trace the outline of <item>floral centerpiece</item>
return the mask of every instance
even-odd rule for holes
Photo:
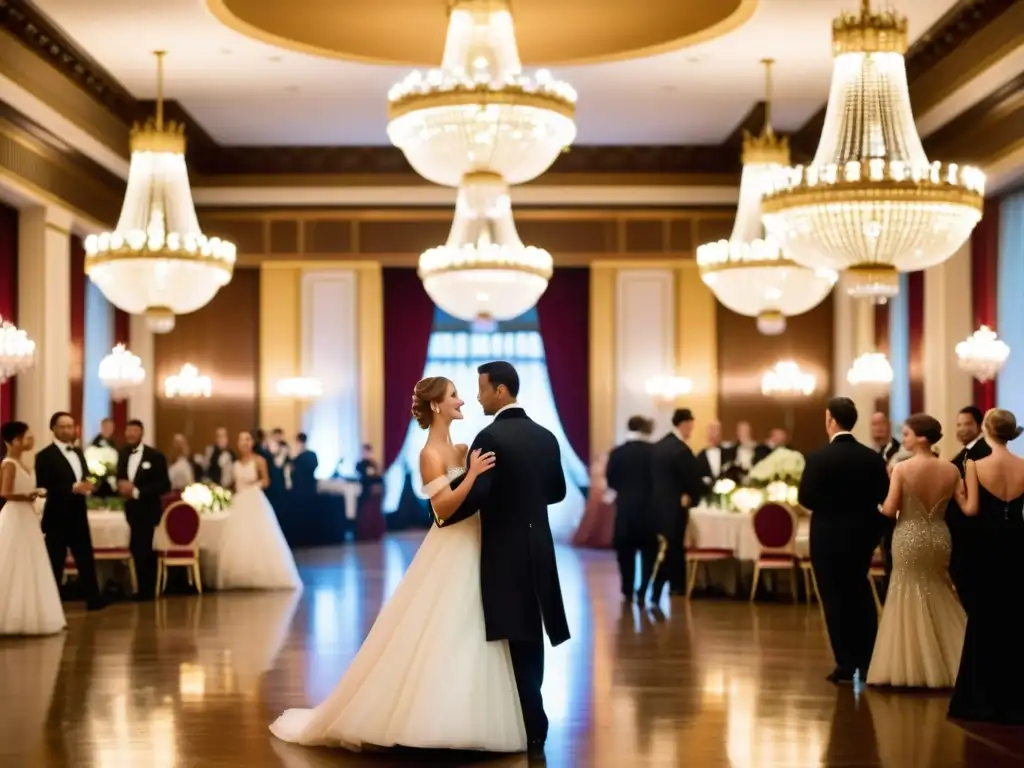
[[[86,460],[87,478],[94,486],[94,494],[99,497],[111,495],[115,488],[116,475],[118,460],[118,452],[114,447],[89,445],[83,452]]]
[[[795,507],[798,503],[799,486],[805,466],[805,458],[800,452],[784,448],[777,448],[753,467],[747,477],[747,484],[753,488],[760,489],[763,494],[763,501],[782,503]]]
[[[193,483],[185,488],[182,492],[182,499],[201,514],[218,514],[226,511],[230,503],[231,492],[218,485],[211,483]]]
[[[711,489],[711,504],[725,509],[730,507],[730,497],[737,488],[737,483],[733,480],[729,478],[719,478],[713,485]]]

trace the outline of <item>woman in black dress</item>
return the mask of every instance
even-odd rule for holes
[[[961,495],[960,503],[965,515],[976,518],[983,557],[973,565],[979,570],[977,602],[969,612],[964,646],[954,693],[949,708],[950,717],[964,720],[1017,725],[1024,724],[1024,657],[1020,650],[1020,620],[1012,606],[1024,588],[1024,569],[1021,565],[1024,554],[1024,460],[1010,453],[1006,445],[1022,433],[1013,414],[1003,409],[992,409],[985,415],[984,426],[987,440],[992,449],[991,456],[966,464],[965,495]]]

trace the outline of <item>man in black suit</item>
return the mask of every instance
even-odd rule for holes
[[[722,428],[720,422],[714,421],[707,425],[707,446],[698,453],[696,458],[705,488],[702,495],[708,494],[716,481],[721,478],[730,476],[731,470],[736,457],[736,446],[722,446]]]
[[[499,360],[479,366],[478,398],[486,415],[494,415],[494,422],[479,433],[470,450],[495,453],[496,467],[476,478],[475,484],[458,510],[445,521],[445,525],[456,523],[479,512],[481,517],[481,587],[487,641],[508,641],[531,757],[542,759],[548,726],[541,693],[544,665],[544,629],[553,647],[570,639],[559,581],[547,506],[561,502],[567,494],[558,441],[551,432],[531,420],[516,401],[520,380],[513,365]]]
[[[672,416],[673,430],[655,444],[652,453],[652,504],[660,535],[658,563],[655,570],[652,601],[656,603],[660,600],[666,583],[670,584],[671,594],[685,596],[686,568],[685,539],[690,507],[697,503],[705,488],[697,461],[687,442],[693,432],[694,418],[690,409],[677,409]]]
[[[770,430],[768,439],[765,443],[758,445],[755,451],[755,463],[764,459],[778,448],[784,448],[788,447],[788,434],[785,429],[776,427]]]
[[[118,493],[125,501],[125,514],[131,530],[130,547],[137,571],[139,591],[135,598],[142,601],[154,599],[156,586],[156,555],[153,549],[153,536],[162,514],[162,498],[171,489],[166,458],[158,449],[143,444],[144,427],[141,421],[134,419],[128,422],[125,432],[125,445],[120,454],[117,472]]]
[[[91,443],[92,447],[103,447],[116,448],[114,437],[116,426],[114,419],[109,417],[102,418],[99,432],[93,439]]]
[[[37,486],[46,490],[42,527],[53,573],[58,584],[62,583],[67,550],[71,550],[79,576],[79,580],[89,611],[104,607],[95,570],[95,563],[87,513],[86,498],[94,487],[88,478],[88,468],[83,452],[73,445],[76,429],[73,417],[67,412],[57,412],[51,417],[50,426],[54,442],[38,453],[35,466]]]
[[[987,554],[978,542],[978,520],[964,515],[954,498],[947,507],[946,521],[950,531],[952,544],[949,572],[965,611],[970,615],[978,587],[976,580],[980,562]],[[968,460],[976,461],[990,455],[992,451],[982,434],[983,415],[980,409],[972,405],[961,409],[956,418],[956,437],[963,447],[953,460],[963,478]],[[991,584],[983,587],[991,589]]]
[[[881,412],[876,412],[871,416],[870,429],[872,446],[886,463],[887,467],[890,461],[900,450],[900,443],[892,434],[891,424],[888,416]],[[887,591],[888,583],[892,570],[892,541],[896,520],[883,516],[881,525],[883,532],[882,543],[885,565],[885,578],[884,591]]]
[[[877,630],[877,616],[871,587],[867,577],[873,553],[881,537],[881,515],[878,508],[888,493],[889,478],[885,462],[877,452],[858,442],[851,433],[859,416],[851,398],[835,397],[829,400],[825,415],[825,426],[831,444],[808,455],[799,490],[799,504],[812,511],[810,538],[811,557],[837,667],[827,678],[836,683],[851,681],[858,671],[862,680],[866,677]]]
[[[641,416],[634,416],[629,419],[627,441],[610,451],[606,468],[607,486],[615,492],[615,519],[613,545],[617,553],[623,600],[643,602],[646,598],[658,551],[657,528],[651,509],[651,472],[653,448],[649,438],[654,424]],[[641,563],[640,586],[634,591],[636,572],[636,557],[639,552]]]
[[[318,465],[318,458],[316,453],[308,449],[307,445],[308,439],[306,433],[299,432],[296,439],[296,455],[291,459],[290,466],[291,487],[294,494],[304,499],[309,499],[316,496],[317,490],[317,481],[315,475]]]

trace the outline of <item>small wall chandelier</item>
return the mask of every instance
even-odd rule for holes
[[[673,403],[683,396],[693,393],[693,383],[691,379],[680,376],[659,376],[650,378],[645,381],[645,390],[647,394],[664,403]]]
[[[98,370],[99,377],[104,386],[110,390],[112,398],[119,402],[125,400],[133,390],[137,388],[144,382],[146,374],[140,358],[129,351],[124,344],[117,344],[110,353],[101,360]]]
[[[807,397],[815,392],[818,380],[814,374],[803,371],[795,361],[788,360],[778,362],[762,376],[761,387],[762,395],[780,397]]]
[[[131,159],[126,194],[115,231],[86,237],[85,272],[114,306],[130,314],[145,315],[153,333],[167,333],[173,329],[176,315],[191,313],[207,304],[231,279],[236,258],[236,248],[232,243],[204,235],[199,225],[191,192],[185,158],[184,127],[172,121],[165,124],[163,114],[163,51],[157,51],[157,97],[155,118],[131,129]]]
[[[18,328],[12,323],[0,317],[0,385],[31,367],[34,363],[36,345],[34,341],[30,340],[26,332]]]
[[[193,364],[184,364],[178,374],[168,376],[164,382],[164,393],[167,398],[181,398],[190,399],[209,398],[212,394],[212,383],[210,377],[204,375],[200,375],[198,369]]]
[[[1006,343],[998,339],[996,333],[986,326],[983,325],[969,337],[956,345],[955,350],[960,368],[969,373],[980,382],[986,382],[994,379],[1005,364],[1010,354],[1010,348]]]
[[[890,11],[872,13],[869,0],[862,0],[860,14],[843,14],[833,22],[832,43],[835,62],[825,120],[817,151],[811,165],[792,168],[774,181],[762,204],[765,229],[779,240],[788,256],[803,266],[848,271],[852,277],[847,286],[851,296],[881,302],[898,294],[898,272],[921,270],[946,261],[963,245],[982,216],[985,176],[977,168],[929,161],[925,153],[911,111],[904,56],[907,46],[907,18]]]
[[[276,386],[277,393],[283,397],[304,401],[314,400],[323,396],[323,384],[319,379],[308,377],[291,377],[278,380]]]
[[[893,369],[885,354],[874,352],[861,354],[855,359],[847,374],[847,379],[850,384],[856,386],[889,386],[893,379]]]

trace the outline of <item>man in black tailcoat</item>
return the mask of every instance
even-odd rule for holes
[[[646,598],[658,551],[657,535],[658,531],[651,507],[651,472],[653,448],[649,438],[654,425],[642,416],[632,416],[628,422],[627,440],[610,452],[606,468],[607,486],[615,492],[615,516],[613,545],[617,553],[621,580],[623,600],[643,602]],[[635,587],[637,553],[641,561],[640,587]]]
[[[652,506],[657,520],[659,536],[659,553],[651,598],[654,603],[660,601],[665,585],[669,583],[672,595],[684,596],[686,589],[686,566],[685,539],[690,507],[697,504],[705,488],[696,458],[687,443],[693,431],[694,419],[692,412],[685,408],[675,410],[672,420],[673,429],[654,445],[652,453]]]
[[[952,547],[949,572],[965,611],[970,615],[977,589],[975,574],[980,572],[979,562],[987,554],[978,542],[978,519],[964,516],[954,497],[947,506],[946,521],[951,535]],[[983,416],[980,409],[973,405],[962,408],[956,419],[956,437],[963,447],[953,460],[963,478],[968,460],[977,461],[991,454],[991,448],[983,437],[982,428]],[[992,584],[981,587],[991,589]]]
[[[120,454],[117,472],[118,493],[125,501],[125,515],[130,528],[130,548],[137,572],[139,591],[135,598],[142,601],[154,599],[156,584],[156,555],[153,549],[153,536],[162,514],[162,497],[171,490],[166,458],[159,450],[143,444],[144,429],[141,421],[134,419],[128,422],[125,432],[125,445]]]
[[[507,640],[525,724],[530,757],[542,759],[548,728],[541,692],[544,666],[543,630],[554,647],[570,638],[559,581],[547,507],[563,500],[567,492],[558,442],[552,433],[530,419],[516,401],[520,380],[513,365],[499,360],[479,366],[478,397],[485,414],[495,416],[493,423],[479,433],[470,450],[495,453],[495,468],[479,476],[461,507],[443,523],[450,526],[479,512],[481,517],[481,588],[487,641]]]
[[[850,398],[836,397],[829,400],[825,415],[825,427],[831,444],[809,454],[799,488],[799,503],[811,511],[810,551],[836,665],[828,679],[835,683],[851,682],[858,671],[862,680],[866,678],[877,631],[877,615],[871,586],[867,577],[872,557],[882,535],[880,505],[888,494],[889,478],[885,462],[877,452],[862,444],[851,433],[858,419],[856,406]]]
[[[875,412],[871,417],[870,430],[872,446],[886,463],[887,467],[890,461],[900,450],[900,443],[892,434],[891,422],[888,416],[881,412]],[[888,585],[892,570],[892,539],[896,522],[894,518],[883,517],[882,526],[882,548],[885,566],[885,579],[884,592],[887,592]]]

